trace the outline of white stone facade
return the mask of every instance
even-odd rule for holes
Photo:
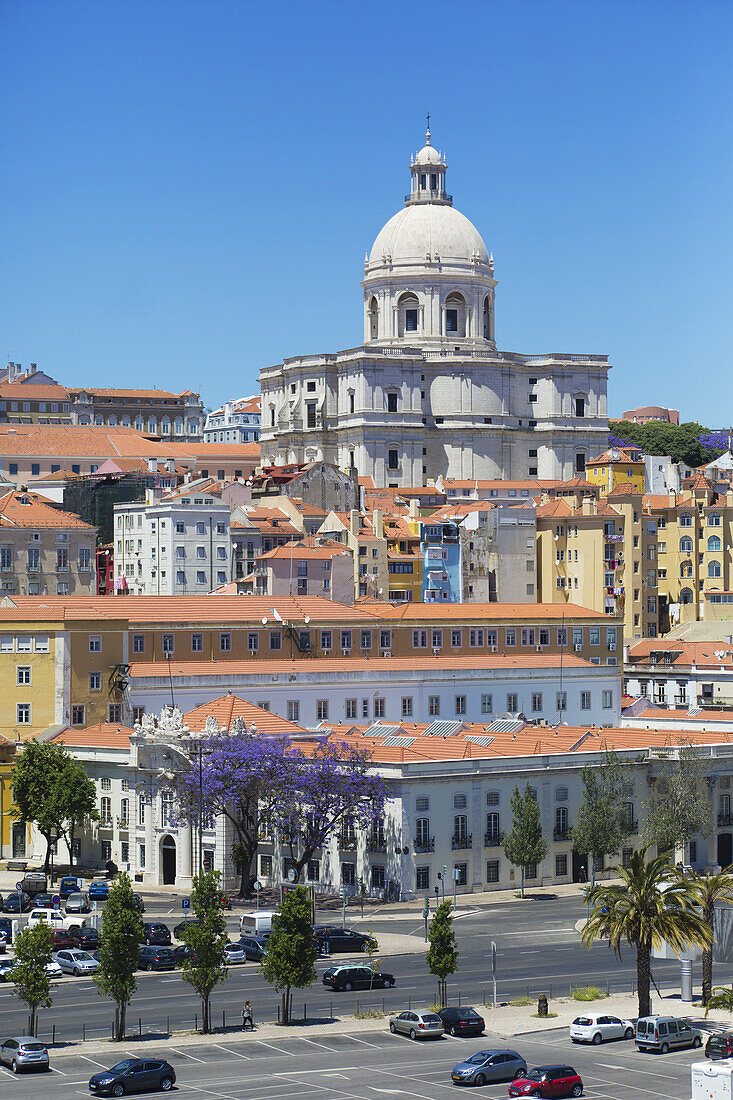
[[[331,355],[295,357],[261,371],[263,463],[280,464],[322,459],[374,478],[376,485],[422,485],[441,474],[456,478],[528,478],[570,478],[584,469],[585,459],[606,446],[608,356],[554,354],[531,356],[497,351],[495,339],[495,281],[493,260],[476,228],[454,208],[445,188],[445,161],[428,142],[411,163],[411,188],[403,209],[384,226],[364,264],[364,345]]]
[[[223,406],[207,415],[203,432],[203,443],[245,443],[259,441],[261,419],[259,403],[260,399],[258,395],[226,402]]]

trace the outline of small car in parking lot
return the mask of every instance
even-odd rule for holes
[[[649,1016],[638,1018],[636,1025],[635,1044],[641,1050],[651,1050],[665,1055],[672,1049],[699,1048],[703,1042],[700,1031],[692,1027],[687,1020],[670,1016]]]
[[[59,978],[63,976],[63,971],[61,967],[54,958],[45,965],[45,970],[49,978]]]
[[[171,942],[171,934],[168,926],[160,922],[145,922],[143,925],[143,940],[147,945],[168,946]]]
[[[579,1097],[583,1095],[583,1083],[581,1077],[570,1065],[548,1065],[534,1068],[510,1083],[508,1091],[510,1097],[522,1097],[527,1096],[548,1098],[563,1097]]]
[[[138,953],[138,965],[140,969],[149,971],[174,969],[176,965],[176,959],[172,949],[168,947],[154,946],[141,946]]]
[[[95,1095],[108,1096],[122,1096],[129,1092],[131,1093],[158,1089],[170,1092],[176,1080],[175,1070],[168,1062],[158,1058],[125,1059],[109,1069],[94,1074],[89,1081],[89,1091]]]
[[[89,898],[93,900],[106,900],[109,893],[109,881],[104,878],[97,878],[92,880],[89,886],[88,893]]]
[[[572,1041],[576,1043],[585,1042],[597,1045],[607,1040],[628,1039],[634,1038],[635,1032],[635,1026],[632,1020],[624,1020],[612,1015],[605,1014],[589,1013],[578,1017],[570,1024],[569,1035]]]
[[[141,913],[145,912],[145,906],[144,901],[142,897],[139,893],[133,893],[132,896],[133,907],[137,912]]]
[[[47,893],[48,889],[48,880],[46,874],[42,871],[27,871],[21,881],[21,889],[32,897],[42,893]]]
[[[38,908],[53,909],[57,907],[54,904],[53,897],[50,893],[40,893],[33,898],[34,908]]]
[[[183,920],[173,927],[173,936],[179,941],[184,939],[186,928],[190,926],[198,926],[201,922],[196,918],[192,918],[188,920]]]
[[[89,896],[86,892],[74,892],[68,896],[66,900],[65,911],[67,914],[74,913],[79,913],[83,914],[91,912],[92,907]]]
[[[55,949],[66,948],[72,948],[77,946],[77,940],[70,930],[62,929],[53,929],[53,945]]]
[[[376,944],[376,940],[367,933],[359,932],[331,925],[314,925],[314,932],[319,951],[326,954],[336,952],[347,952],[362,953],[370,943]]]
[[[389,1024],[390,1032],[405,1034],[414,1040],[419,1039],[437,1039],[443,1037],[444,1029],[442,1021],[438,1013],[427,1011],[405,1011],[390,1017]]]
[[[370,967],[363,965],[361,966],[338,966],[328,968],[323,974],[322,983],[335,991],[349,991],[353,989],[386,988],[394,986],[395,978],[391,973],[380,971],[373,971]]]
[[[57,951],[53,957],[65,973],[70,973],[76,976],[91,974],[95,973],[99,967],[99,962],[87,951],[75,949]]]
[[[733,1033],[729,1032],[725,1032],[717,1034],[711,1034],[706,1043],[704,1052],[707,1057],[713,1059],[728,1058],[733,1057]]]
[[[69,930],[74,940],[75,946],[90,951],[95,950],[99,945],[99,934],[97,929],[85,924],[73,927]]]
[[[471,1006],[464,1007],[446,1007],[438,1010],[438,1014],[443,1022],[445,1030],[453,1036],[477,1036],[482,1034],[485,1028],[485,1021]]]
[[[66,900],[72,894],[80,891],[80,879],[75,876],[66,876],[61,878],[58,890],[61,899]]]
[[[0,982],[5,982],[12,980],[10,976],[14,963],[10,963],[9,959],[0,963]]]
[[[34,906],[31,898],[28,894],[15,891],[6,895],[3,902],[3,913],[24,913],[29,911]]]
[[[245,954],[247,960],[261,961],[264,957],[267,949],[267,938],[263,937],[257,937],[241,936],[239,942]]]
[[[9,945],[12,941],[12,919],[8,917],[0,917],[0,936],[4,937],[5,942]]]
[[[225,962],[229,964],[244,963],[247,957],[242,946],[239,942],[231,942],[226,944],[224,949],[225,955]]]
[[[515,1050],[500,1050],[492,1049],[480,1051],[454,1067],[451,1075],[454,1083],[480,1086],[490,1082],[515,1080],[525,1075],[527,1071],[527,1063]]]
[[[0,1064],[9,1066],[14,1073],[32,1069],[49,1070],[49,1058],[48,1051],[44,1044],[34,1039],[25,1036],[5,1039],[0,1046]]]

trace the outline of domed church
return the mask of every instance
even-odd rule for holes
[[[410,161],[410,190],[401,209],[383,226],[363,264],[364,341],[361,346],[332,354],[294,357],[260,371],[262,398],[261,456],[264,464],[302,463],[321,459],[372,477],[377,486],[418,486],[440,475],[462,479],[571,478],[584,470],[586,458],[606,448],[608,356],[558,353],[527,355],[497,350],[495,339],[495,274],[493,257],[475,226],[455,208],[446,188],[446,157],[432,146],[429,128],[425,145]]]

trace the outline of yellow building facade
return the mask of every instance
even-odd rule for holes
[[[643,494],[645,490],[645,464],[640,452],[632,448],[610,448],[602,454],[587,460],[585,476],[591,484],[598,486],[602,495],[606,495],[623,485],[630,485],[636,493]]]

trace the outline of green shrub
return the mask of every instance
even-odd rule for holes
[[[519,997],[509,1001],[508,1004],[513,1007],[522,1007],[527,1006],[533,1003],[532,999],[525,997]]]
[[[582,1002],[589,1002],[594,1000],[606,998],[608,994],[598,987],[594,986],[588,986],[584,987],[575,987],[572,991],[571,995],[574,1000]]]

